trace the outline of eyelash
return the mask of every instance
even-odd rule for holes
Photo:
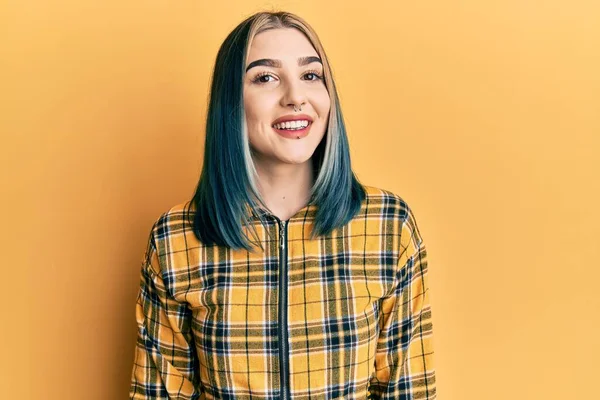
[[[261,84],[271,83],[269,82],[261,82],[260,79],[265,76],[269,76],[274,77],[272,73],[268,72],[265,72],[261,73],[251,81],[254,83]],[[309,80],[311,82],[316,82],[323,79],[323,76],[319,74],[316,70],[309,70],[303,75],[307,75],[311,74],[315,76],[315,79]]]

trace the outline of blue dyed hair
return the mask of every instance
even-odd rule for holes
[[[243,97],[243,87],[246,59],[253,39],[257,34],[269,29],[294,28],[302,32],[309,40],[322,60],[324,72],[324,80],[331,102],[328,125],[324,137],[312,156],[312,161],[316,180],[311,190],[310,203],[317,206],[311,239],[331,233],[335,229],[346,225],[358,212],[366,194],[351,168],[350,154],[346,130],[330,65],[323,48],[314,30],[300,17],[288,12],[259,12],[242,21],[226,38],[219,49],[214,67],[207,115],[205,151],[202,172],[193,197],[189,205],[194,207],[193,222],[194,235],[205,245],[216,245],[252,251],[250,242],[262,248],[259,240],[253,243],[241,228],[247,227],[256,240],[258,236],[250,223],[251,214],[259,216],[258,207],[266,207],[257,188],[257,177],[250,149],[246,127]]]

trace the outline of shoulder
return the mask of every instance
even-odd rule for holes
[[[154,274],[161,277],[164,283],[164,288],[174,297],[181,287],[178,283],[182,274],[186,276],[190,266],[190,258],[188,250],[197,246],[190,219],[193,218],[193,213],[189,208],[189,201],[174,206],[161,213],[155,218],[150,231],[146,253],[146,264]]]
[[[159,214],[154,220],[150,232],[152,242],[160,256],[172,252],[180,247],[187,247],[188,241],[193,239],[192,223],[195,211],[190,208],[190,202],[186,201],[175,205]]]
[[[377,187],[363,185],[367,194],[363,206],[367,215],[377,218],[383,221],[389,220],[393,220],[395,226],[400,232],[403,241],[410,239],[418,243],[422,242],[422,237],[420,233],[416,218],[413,210],[404,197],[389,190]]]
[[[394,218],[403,222],[409,218],[412,212],[406,200],[398,194],[380,187],[362,185],[366,192],[366,197],[363,206],[381,214],[381,216],[388,218]]]
[[[380,220],[384,221],[393,219],[393,231],[399,233],[399,250],[400,256],[398,261],[398,265],[403,265],[409,257],[424,251],[424,243],[414,212],[405,199],[399,195],[391,191],[379,188],[366,186],[365,188],[367,195],[365,202],[370,204],[365,206],[370,207],[375,204],[375,209],[366,213],[369,215],[373,215]]]
[[[190,220],[194,215],[194,210],[189,208],[190,202],[183,202],[175,205],[159,214],[157,218],[153,221],[152,232],[155,236],[158,239],[175,234],[180,233],[182,230],[190,228]]]

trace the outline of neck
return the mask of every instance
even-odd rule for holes
[[[311,158],[302,164],[289,164],[265,165],[258,162],[255,163],[258,174],[258,183],[260,193],[269,211],[282,220],[286,220],[308,204],[309,200],[310,191],[314,182],[312,163]]]

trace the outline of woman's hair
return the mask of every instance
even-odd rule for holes
[[[321,142],[317,147],[312,157],[315,181],[310,194],[310,203],[317,205],[311,238],[326,234],[346,224],[356,215],[366,195],[364,189],[352,171],[346,130],[330,65],[317,34],[303,19],[289,12],[259,12],[249,17],[238,25],[225,39],[218,52],[214,68],[207,114],[205,151],[201,176],[190,204],[196,211],[193,218],[193,230],[197,238],[206,245],[224,245],[235,249],[244,248],[250,251],[249,237],[242,230],[243,225],[252,232],[257,244],[261,247],[256,231],[250,222],[252,215],[257,216],[264,223],[258,210],[260,206],[267,208],[257,188],[257,175],[250,149],[244,108],[243,89],[246,59],[255,36],[264,31],[281,28],[295,28],[305,35],[321,58],[324,71],[324,82],[330,96],[330,111],[327,129]]]

